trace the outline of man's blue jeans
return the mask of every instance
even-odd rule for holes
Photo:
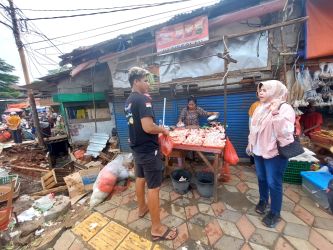
[[[264,201],[268,203],[269,197],[270,195],[271,203],[271,212],[275,214],[279,215],[281,210],[282,205],[283,187],[282,189],[283,176],[288,163],[288,159],[278,155],[273,158],[269,159],[264,159],[263,157],[254,155],[254,157],[257,177],[258,181],[259,188],[260,200]]]

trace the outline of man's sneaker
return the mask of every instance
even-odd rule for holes
[[[267,227],[272,228],[274,228],[280,220],[281,220],[280,215],[276,214],[274,214],[271,212],[269,212],[262,220],[263,224]]]
[[[264,214],[267,207],[267,202],[266,202],[262,200],[260,200],[258,204],[256,206],[255,211],[259,214]]]

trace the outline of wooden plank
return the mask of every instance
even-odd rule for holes
[[[47,179],[49,180],[44,181],[44,185],[49,187],[51,183],[52,185],[52,183],[56,184],[55,180],[52,178],[54,177]]]
[[[200,146],[196,146],[186,145],[180,144],[182,145],[174,145],[173,149],[178,149],[192,151],[198,151],[210,153],[221,154],[223,153],[224,148],[218,149],[220,148],[212,148]]]
[[[55,193],[62,192],[67,190],[67,187],[65,186],[61,186],[59,187],[53,188],[46,190],[45,190],[38,192],[30,194],[32,196],[43,196],[50,193]]]
[[[251,30],[246,31],[244,32],[227,35],[228,38],[233,38],[237,37],[244,36],[251,34],[257,33],[274,29],[279,28],[286,26],[293,25],[293,24],[305,22],[310,17],[306,16],[304,17],[302,17],[294,19],[279,23],[266,26]]]
[[[110,162],[112,160],[107,156],[109,155],[104,154],[106,153],[100,152],[99,156],[103,159]]]
[[[59,168],[55,168],[52,170],[54,170],[56,174],[62,174],[62,173],[66,174],[71,173],[71,170],[69,169]]]
[[[54,168],[52,171],[55,184],[57,184],[57,178]]]
[[[32,171],[43,172],[48,172],[51,170],[47,169],[43,169],[37,168],[28,167],[16,166],[12,166],[12,168],[17,169]]]
[[[50,178],[50,176],[51,178],[53,174],[52,171],[49,171],[49,172],[42,176],[41,178],[45,180]]]
[[[47,189],[47,187],[49,183],[46,183],[47,181],[51,179],[52,180],[53,175],[52,171],[49,171],[49,172],[42,176],[41,178],[41,182],[43,189]]]
[[[87,169],[87,167],[77,162],[74,162],[74,166],[80,169]]]

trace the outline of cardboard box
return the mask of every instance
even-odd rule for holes
[[[101,167],[93,167],[85,170],[81,170],[65,177],[64,178],[69,194],[70,198],[74,198],[82,195],[88,192],[93,190],[93,186],[95,182],[100,171]]]
[[[93,184],[94,184],[101,169],[100,167],[91,167],[91,168],[84,170],[80,170],[79,173],[81,177],[84,188],[85,191],[89,191],[93,190]]]

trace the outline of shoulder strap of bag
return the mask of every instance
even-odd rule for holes
[[[299,136],[296,135],[296,129],[294,124],[294,139]],[[288,102],[282,102],[279,106],[278,110],[280,110],[281,106],[286,103]]]
[[[283,102],[281,103],[280,104],[278,110],[280,110],[281,106],[286,103],[288,102]]]

